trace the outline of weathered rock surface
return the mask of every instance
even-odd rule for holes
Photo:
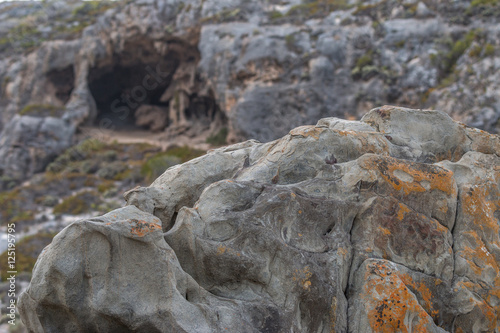
[[[50,117],[43,117],[21,116],[17,115],[7,123],[2,136],[0,136],[0,175],[0,188],[2,188],[3,182],[8,182],[13,180],[24,179],[29,175],[44,171],[46,166],[50,162],[67,148],[72,142],[74,132],[74,128],[72,124],[61,119]]]
[[[73,223],[55,237],[38,259],[30,286],[21,296],[19,305],[23,320],[31,332],[237,332],[498,332],[500,328],[500,237],[500,137],[453,122],[444,112],[413,110],[386,106],[371,111],[360,121],[348,121],[335,118],[321,119],[316,126],[301,126],[280,139],[269,143],[250,141],[214,150],[204,156],[169,169],[149,187],[134,189],[126,193],[128,205],[103,216]]]
[[[162,0],[119,1],[82,4],[76,1],[55,1],[0,4],[0,42],[0,131],[0,136],[13,135],[6,127],[11,118],[31,105],[51,105],[62,109],[73,130],[84,123],[107,129],[139,125],[164,133],[162,140],[195,141],[200,144],[223,129],[228,131],[227,142],[255,139],[264,142],[279,138],[297,126],[314,123],[322,117],[360,118],[371,108],[388,103],[410,107],[440,109],[467,124],[495,133],[500,129],[500,56],[500,37],[497,25],[500,4],[495,1],[440,1],[388,0],[367,2],[322,0],[252,1]],[[6,157],[3,152],[12,149],[7,140],[0,145],[0,160],[8,160],[0,169],[5,176],[20,181],[12,169],[17,164],[24,170],[38,169],[29,164],[45,165],[47,160]],[[142,105],[156,106],[155,112],[135,112]],[[18,147],[25,156],[32,142]],[[40,147],[45,147],[45,141],[38,139]]]

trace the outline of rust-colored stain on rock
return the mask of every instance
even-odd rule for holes
[[[313,126],[300,126],[290,131],[290,135],[293,136],[301,136],[305,138],[310,137],[311,137],[317,140],[319,139],[319,135],[326,130],[325,128]]]
[[[143,237],[148,234],[155,231],[160,230],[161,230],[161,228],[158,224],[149,222],[142,220],[132,219],[128,221],[131,225],[131,229],[130,230],[131,234],[139,237]]]
[[[362,166],[367,169],[373,169],[378,170],[383,179],[392,186],[395,190],[400,191],[407,195],[413,192],[425,192],[426,188],[421,183],[423,180],[429,182],[430,190],[439,190],[449,195],[456,196],[456,189],[453,177],[453,172],[438,166],[401,160],[386,156],[373,156],[363,161]],[[398,178],[395,173],[398,169],[412,177],[412,181],[405,181]]]

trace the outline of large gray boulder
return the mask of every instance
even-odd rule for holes
[[[321,119],[316,126],[301,126],[279,140],[263,144],[250,141],[210,151],[207,155],[169,169],[148,187],[133,189],[125,194],[129,205],[99,217],[75,222],[59,233],[38,259],[29,288],[20,296],[19,307],[23,320],[30,332],[377,332],[385,331],[446,332],[494,332],[500,329],[499,277],[500,249],[499,227],[500,137],[457,124],[440,111],[422,111],[385,106],[371,111],[360,121],[348,121],[335,118]]]

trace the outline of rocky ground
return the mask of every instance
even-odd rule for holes
[[[443,112],[414,110],[387,106],[370,111],[359,122],[325,117],[317,125],[298,127],[282,138],[268,143],[249,141],[214,150],[196,159],[169,169],[147,187],[137,187],[124,194],[128,205],[101,216],[75,222],[58,234],[40,256],[34,268],[32,282],[19,301],[22,318],[31,332],[87,332],[91,331],[126,332],[498,332],[500,328],[500,186],[500,137],[455,122]]]

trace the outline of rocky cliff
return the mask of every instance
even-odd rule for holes
[[[499,332],[500,325],[500,137],[453,121],[445,112],[387,107],[372,109],[358,122],[325,117],[315,125],[295,128],[282,138],[268,143],[249,141],[210,151],[207,155],[169,169],[148,187],[135,188],[125,194],[128,205],[99,217],[74,222],[58,234],[40,256],[35,266],[30,286],[19,300],[23,320],[31,332],[440,332]]]
[[[74,1],[15,2],[0,4],[0,189],[9,187],[44,169],[56,156],[75,143],[75,135],[88,125],[104,129],[146,129],[160,133],[164,142],[188,140],[199,144],[214,135],[233,143],[247,138],[268,141],[280,137],[296,126],[315,123],[320,117],[333,116],[358,120],[368,109],[388,103],[411,107],[440,109],[465,123],[493,132],[498,131],[500,111],[498,69],[500,65],[498,21],[500,6],[498,1],[443,1],[387,0],[364,2],[345,0],[231,1],[209,0],[140,0],[136,1],[89,1],[82,3]]]

